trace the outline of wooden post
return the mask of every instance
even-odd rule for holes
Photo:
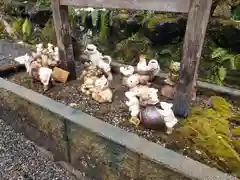
[[[202,48],[209,18],[212,2],[212,0],[192,0],[190,7],[184,41],[183,52],[181,63],[179,82],[177,88],[176,96],[175,97],[173,109],[174,113],[178,116],[185,117],[188,115],[191,103],[193,86],[196,79],[196,75],[201,55]]]
[[[71,31],[68,16],[68,6],[60,5],[60,4],[59,0],[51,0],[52,4],[53,17],[54,21],[57,39],[57,43],[59,48],[60,58],[63,62],[64,66],[63,68],[69,72],[69,80],[73,80],[76,79],[76,74],[75,63],[74,59],[72,42]]]

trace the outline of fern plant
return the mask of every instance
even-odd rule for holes
[[[22,30],[23,36],[24,41],[27,41],[30,37],[32,33],[32,23],[28,20],[30,19],[26,18],[22,26]]]
[[[230,69],[236,69],[235,61],[237,61],[237,58],[238,56],[234,54],[228,53],[230,52],[223,48],[221,48],[220,47],[216,49],[212,52],[211,57],[211,58],[217,62],[217,63],[222,64],[230,63]]]
[[[212,68],[212,73],[209,79],[219,85],[222,85],[224,80],[225,80],[227,70],[235,69],[239,66],[240,62],[240,55],[231,53],[227,50],[223,48],[217,47],[219,48],[214,49],[211,55],[212,60],[213,60],[215,65]]]

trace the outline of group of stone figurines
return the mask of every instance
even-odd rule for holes
[[[136,68],[130,65],[126,66],[120,67],[120,72],[122,75],[122,82],[124,86],[128,87],[128,91],[124,93],[127,99],[126,104],[128,107],[131,117],[130,122],[134,123],[137,127],[140,123],[148,128],[153,129],[157,129],[166,126],[166,133],[168,134],[172,133],[174,127],[178,121],[174,115],[172,108],[173,104],[166,102],[160,102],[158,94],[158,89],[151,87],[152,81],[156,75],[160,72],[160,66],[157,60],[152,59],[147,62],[146,57],[147,56],[141,55],[137,64]],[[84,52],[87,56],[88,61],[89,59],[89,64],[82,74],[81,79],[83,79],[83,83],[81,87],[81,91],[86,94],[90,96],[95,100],[101,103],[108,102],[112,102],[113,94],[110,85],[113,79],[113,76],[111,70],[111,62],[112,60],[110,56],[104,55],[100,52],[96,46],[92,44],[88,44]],[[166,81],[172,87],[177,80],[177,76],[173,73],[178,73],[180,65],[178,62],[173,62],[171,63],[174,68],[172,72],[170,70],[169,76]]]
[[[158,89],[151,87],[153,78],[160,72],[160,66],[157,60],[152,59],[147,62],[146,57],[147,56],[141,55],[135,69],[133,66],[124,66],[119,69],[123,77],[122,82],[124,86],[128,87],[128,91],[124,93],[127,99],[126,104],[128,107],[131,117],[130,122],[133,122],[137,127],[140,123],[146,127],[152,129],[157,129],[164,126],[166,127],[166,133],[168,134],[172,133],[174,127],[178,122],[172,110],[173,103],[163,102],[159,100]],[[96,46],[92,44],[88,44],[84,52],[87,55],[88,63],[86,67],[83,71],[80,77],[83,83],[82,83],[80,88],[82,93],[92,97],[92,98],[100,103],[112,102],[113,94],[110,85],[112,83],[113,77],[111,69],[111,64],[112,60],[110,56],[104,55],[98,50]],[[53,67],[61,67],[62,62],[59,57],[59,49],[51,44],[48,44],[47,48],[43,48],[43,44],[36,44],[36,53],[28,54],[15,58],[16,61],[25,65],[27,73],[36,80],[38,80],[44,85],[44,90],[48,89],[51,82],[55,80],[53,76]],[[180,63],[176,62],[172,62],[169,69],[170,69],[168,78],[166,79],[166,83],[173,87],[178,80],[178,78]],[[165,87],[161,90],[163,95],[173,90]]]
[[[28,53],[23,56],[22,56],[15,58],[15,62],[16,61],[21,64],[24,64],[27,72],[34,80],[38,80],[42,83],[44,87],[44,91],[48,90],[49,88],[50,83],[54,81],[53,74],[53,68],[56,67],[61,67],[62,63],[59,56],[59,48],[54,46],[53,44],[48,43],[48,44],[47,48],[43,48],[43,44],[37,44],[36,47],[36,52],[32,52],[32,54],[28,54]]]

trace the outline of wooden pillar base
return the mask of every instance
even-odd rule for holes
[[[76,78],[76,70],[74,56],[73,51],[71,30],[69,22],[68,13],[68,6],[62,5],[61,6],[59,0],[52,0],[52,6],[53,16],[56,33],[57,38],[57,42],[59,49],[60,58],[63,62],[63,69],[69,72],[69,76],[68,80],[75,80]]]
[[[196,76],[201,55],[202,48],[209,18],[212,2],[212,0],[192,0],[190,7],[184,41],[183,52],[183,56],[181,61],[181,65],[179,79],[179,83],[177,87],[177,92],[175,97],[173,109],[174,113],[178,116],[185,117],[188,115],[191,104],[194,83],[196,79]]]

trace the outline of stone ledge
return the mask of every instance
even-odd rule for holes
[[[119,128],[113,126],[96,118],[86,114],[79,110],[74,109],[68,106],[66,106],[36,92],[0,78],[0,92],[4,89],[9,91],[24,99],[53,113],[59,115],[71,123],[76,124],[81,128],[85,129],[94,134],[109,141],[114,144],[119,145],[135,153],[144,158],[144,163],[148,162],[155,163],[154,168],[159,167],[166,168],[175,173],[186,177],[182,179],[199,179],[216,180],[214,179],[223,180],[231,180],[235,178],[198,162],[174,152],[174,151],[161,147],[161,146],[146,140],[132,133],[127,132]],[[139,161],[140,165],[135,166],[140,166],[142,162],[142,158],[141,157]],[[140,167],[132,167],[137,169]],[[163,170],[159,170],[160,174]],[[151,179],[159,179],[158,177]],[[141,167],[140,170],[136,170],[141,172]]]

